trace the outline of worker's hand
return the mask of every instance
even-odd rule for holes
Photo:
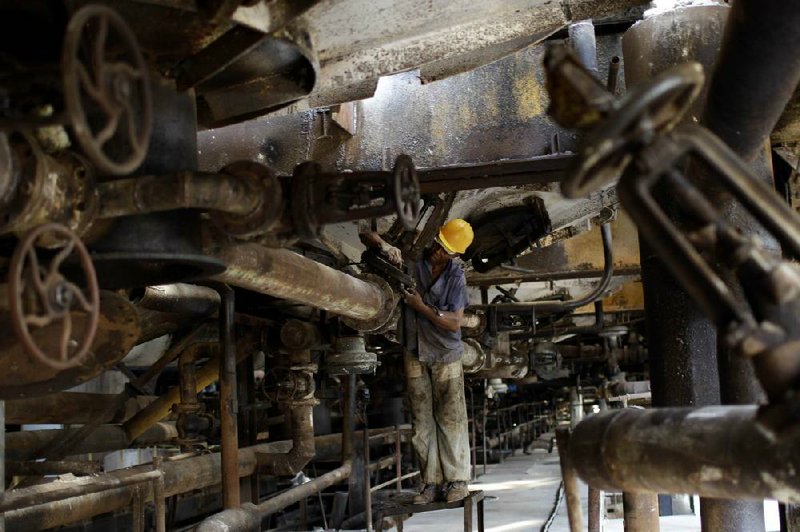
[[[418,311],[426,306],[421,297],[417,291],[413,289],[405,289],[404,299],[405,303],[413,309]]]
[[[398,248],[390,245],[384,241],[380,247],[381,251],[388,259],[392,263],[398,266],[401,266],[403,261],[401,252]]]

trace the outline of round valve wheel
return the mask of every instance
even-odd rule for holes
[[[561,188],[563,194],[569,198],[583,198],[619,178],[633,159],[632,146],[645,145],[657,134],[669,131],[677,124],[697,97],[703,85],[704,77],[702,67],[697,63],[686,63],[674,67],[662,73],[644,87],[629,93],[622,101],[619,109],[611,113],[607,119],[588,135],[578,161],[578,165],[562,183]]]
[[[406,230],[413,230],[416,226],[420,212],[420,186],[417,177],[416,171],[411,158],[407,155],[400,155],[396,159],[392,174],[393,184],[393,197],[398,217],[403,226]]]
[[[99,290],[94,268],[87,249],[73,232],[60,224],[48,223],[34,229],[25,236],[15,250],[11,260],[8,283],[10,313],[15,332],[25,351],[36,359],[52,368],[60,370],[78,366],[89,352],[97,330],[100,305]],[[38,239],[45,234],[65,242],[64,247],[56,253],[46,266],[41,264],[35,246]],[[47,352],[36,343],[36,330],[61,322],[56,352]],[[88,288],[82,289],[73,281],[65,277],[60,270],[64,261],[74,253]],[[85,313],[87,317],[79,338],[73,338],[73,312]]]
[[[77,11],[70,20],[66,30],[62,58],[62,70],[66,111],[77,139],[85,153],[100,170],[109,174],[122,175],[130,173],[140,165],[146,156],[152,128],[152,99],[146,65],[135,36],[122,17],[110,8],[100,5],[88,5]]]

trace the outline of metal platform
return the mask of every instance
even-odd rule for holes
[[[412,492],[404,492],[393,494],[388,498],[382,501],[374,503],[372,510],[376,532],[382,532],[384,518],[402,515],[409,515],[447,509],[464,508],[464,532],[472,532],[473,528],[473,507],[477,507],[477,516],[478,532],[484,532],[484,491],[470,491],[469,495],[461,500],[449,503],[445,502],[435,502],[427,504],[413,504],[412,500],[416,493]],[[398,532],[403,530],[402,520],[397,523]]]

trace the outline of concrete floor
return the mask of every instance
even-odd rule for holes
[[[515,457],[509,457],[501,464],[488,465],[487,474],[479,477],[469,488],[483,490],[486,496],[485,509],[485,532],[539,531],[551,512],[561,478],[557,450],[551,454],[537,449],[532,455],[526,456],[519,451]],[[463,510],[455,509],[413,515],[404,525],[404,530],[410,532],[463,532]],[[700,531],[700,520],[698,516],[686,515],[660,518],[662,532]],[[559,509],[556,519],[550,528],[551,532],[569,532],[565,501]],[[777,503],[767,504],[767,530],[777,530]],[[623,532],[623,519],[605,519],[605,532]],[[586,514],[586,487],[582,486],[584,518]],[[473,517],[473,523],[477,531],[477,518]]]

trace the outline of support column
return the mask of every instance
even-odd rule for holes
[[[222,285],[218,288],[221,298],[221,305],[219,311],[220,341],[222,349],[222,355],[220,360],[219,383],[221,445],[221,457],[223,500],[225,509],[239,508],[240,504],[240,490],[238,470],[238,443],[236,377],[236,348],[234,336],[234,290],[226,285]]]
[[[640,240],[640,253],[650,356],[653,406],[701,406],[732,402],[754,402],[752,373],[723,351],[718,352],[717,331],[646,243]],[[723,33],[730,9],[722,5],[691,7],[660,14],[645,20],[626,32],[623,42],[626,82],[629,88],[682,61],[693,60],[702,63],[708,75],[714,70]],[[717,499],[701,499],[701,519],[703,532],[756,532],[764,530],[763,504],[758,501],[725,501]],[[702,116],[707,96],[704,92],[687,115],[687,120],[694,121]]]

